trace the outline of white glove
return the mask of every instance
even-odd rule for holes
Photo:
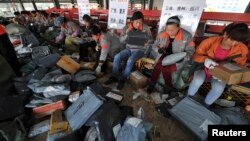
[[[205,67],[209,69],[213,69],[214,67],[218,65],[216,62],[211,59],[207,58],[206,58],[204,63]]]
[[[100,49],[99,45],[97,45],[95,49],[97,51],[101,50]]]
[[[101,67],[102,66],[98,65],[95,71],[95,72],[98,76],[101,72]]]
[[[78,94],[74,94],[70,95],[69,96],[68,100],[73,103],[74,102],[79,98],[79,92]]]
[[[55,29],[53,27],[49,27],[49,31],[53,31]]]
[[[223,81],[218,78],[214,76],[212,76],[213,78],[214,79],[220,82]]]

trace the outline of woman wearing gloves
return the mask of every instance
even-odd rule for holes
[[[65,40],[65,44],[66,48],[65,47],[66,54],[70,54],[75,52],[79,52],[79,47],[83,42],[84,41],[80,38],[82,34],[82,31],[79,26],[74,23],[75,22],[69,21],[64,17],[63,17],[60,16],[55,19],[55,26],[60,27],[61,27],[61,29],[60,33],[56,38],[56,43],[63,44]]]
[[[110,57],[110,59],[114,59],[113,58],[121,49],[120,40],[119,42],[119,37],[116,35],[111,33],[104,30],[101,30],[99,26],[93,25],[91,29],[91,33],[93,40],[95,40],[97,44],[96,48],[97,54],[97,66],[95,70],[96,74],[99,75],[103,72],[105,71],[106,63],[107,58]]]
[[[149,43],[153,42],[151,32],[149,26],[148,26],[143,23],[144,17],[143,13],[139,11],[137,11],[133,13],[132,18],[132,22],[125,26],[120,36],[120,42],[127,47],[120,52],[114,57],[112,75],[104,84],[108,84],[118,81],[117,89],[120,90],[123,88],[126,81],[129,76],[135,62],[139,59],[143,57],[148,43]],[[128,42],[128,40],[131,36],[132,35],[128,34],[132,32],[139,32],[144,33],[148,36],[148,41],[146,41],[144,45],[135,45]],[[122,61],[126,61],[126,63],[124,71],[120,75],[120,71],[121,63]]]
[[[197,48],[194,55],[193,60],[199,63],[204,63],[206,69],[195,71],[193,79],[189,87],[188,92],[188,96],[194,96],[200,87],[206,80],[211,82],[211,89],[208,93],[205,99],[205,105],[208,106],[212,104],[220,97],[223,92],[226,85],[225,83],[219,80],[211,75],[208,70],[214,68],[219,62],[224,61],[231,57],[240,55],[240,56],[232,60],[236,63],[243,66],[246,64],[248,49],[244,43],[249,39],[249,33],[248,26],[243,23],[233,23],[224,28],[223,36],[215,37],[211,37],[203,41]]]
[[[91,27],[92,29],[93,25],[96,25],[93,20],[89,15],[86,14],[83,16],[83,20],[85,24],[85,29],[83,33],[84,43],[81,45],[80,50],[80,61],[83,61],[88,62],[89,60],[88,55],[89,57],[89,48],[93,49],[94,51],[94,47],[95,48],[97,44],[95,43],[97,42],[92,39],[91,31]]]
[[[195,51],[191,33],[185,30],[180,27],[180,19],[176,16],[172,16],[174,17],[171,17],[167,20],[165,30],[159,33],[153,46],[153,50],[158,50],[158,55],[156,60],[156,64],[152,73],[150,83],[147,89],[147,91],[150,95],[154,90],[155,85],[161,73],[163,73],[162,74],[164,78],[166,87],[164,91],[168,91],[167,87],[171,87],[172,85],[171,80],[171,76],[173,72],[182,67],[183,64],[189,60],[190,60],[194,52]],[[166,63],[165,60],[169,62]],[[177,59],[180,58],[179,60]]]

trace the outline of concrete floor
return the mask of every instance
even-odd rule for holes
[[[143,108],[145,117],[145,121],[147,121],[153,123],[152,133],[153,141],[194,141],[196,140],[192,134],[182,125],[172,117],[167,118],[162,115],[155,109],[155,105],[154,104],[151,100],[143,98],[144,97],[138,97],[137,99],[133,100],[133,92],[137,92],[138,90],[134,88],[127,82],[124,88],[120,93],[122,93],[124,97],[122,102],[121,105],[125,105],[133,107],[134,113],[134,115],[137,115],[137,112],[141,106]],[[31,139],[31,141],[46,141],[47,133],[44,133]],[[108,75],[99,79],[100,82],[104,82],[108,79]],[[108,87],[114,88],[117,84],[113,84]]]
[[[194,141],[196,140],[194,136],[182,125],[172,117],[167,118],[162,115],[155,108],[155,106],[153,102],[142,97],[138,97],[137,99],[133,100],[133,92],[137,92],[138,90],[134,88],[127,82],[124,88],[120,91],[124,96],[123,100],[121,104],[122,105],[128,105],[132,107],[134,111],[134,115],[136,115],[140,107],[142,107],[144,111],[145,116],[145,120],[150,122],[153,123],[153,129],[154,135],[153,137],[154,141]],[[98,81],[102,82],[106,80],[108,76],[106,76],[102,78]],[[117,85],[115,84],[114,84],[109,87],[113,88]]]

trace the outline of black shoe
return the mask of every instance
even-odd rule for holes
[[[165,86],[163,89],[163,93],[166,94],[171,94],[171,92],[175,92],[173,88],[168,86]]]
[[[154,84],[150,84],[147,89],[147,93],[150,94],[154,91],[154,90],[155,85]]]
[[[118,83],[117,88],[119,90],[123,89],[125,83],[125,79],[120,79]]]
[[[108,80],[103,83],[106,85],[107,85],[117,82],[118,80],[116,77],[112,76],[108,79]]]
[[[209,110],[213,109],[212,108],[212,106],[207,104],[205,102],[201,104],[203,105],[203,106]]]
[[[85,58],[80,58],[79,61],[87,62],[91,62],[90,61],[88,57],[83,57]]]

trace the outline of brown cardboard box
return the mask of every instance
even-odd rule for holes
[[[238,65],[234,63],[221,63],[221,64],[213,69],[210,70],[210,71],[215,77],[220,78],[220,79],[228,84],[237,84],[241,83],[250,82],[250,68],[246,68]]]
[[[226,83],[230,85],[233,84],[237,84],[241,83],[242,78],[243,76],[243,72],[241,72],[245,69],[244,68],[234,63],[222,63],[220,64],[213,69],[211,69],[209,70],[213,76],[214,76]]]
[[[62,114],[62,110],[58,110],[54,112],[51,115],[50,123],[49,134],[53,134],[58,132],[63,131],[68,129],[68,122],[64,120]]]
[[[250,68],[245,68],[243,71],[243,76],[241,82],[242,83],[246,82],[250,82]]]
[[[237,84],[241,83],[241,82],[243,75],[243,71],[242,73],[243,67],[237,65],[233,63],[222,63],[220,64],[213,69],[211,69],[209,70],[213,76],[217,77],[219,79],[228,84]]]
[[[62,56],[61,58],[57,63],[57,65],[67,71],[72,74],[76,73],[80,68],[80,64],[75,61],[71,58],[69,56],[65,55],[66,56]]]
[[[144,76],[141,72],[137,71],[135,71],[131,73],[129,79],[129,80],[132,85],[133,86],[137,88],[142,88],[146,87],[148,81],[146,76]]]
[[[96,62],[81,62],[80,65],[81,69],[91,70],[95,70],[94,69]]]

